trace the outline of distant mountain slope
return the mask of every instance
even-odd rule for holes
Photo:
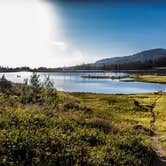
[[[113,58],[104,59],[97,61],[96,60],[96,65],[110,65],[121,64],[125,64],[135,62],[145,62],[151,60],[156,60],[162,58],[166,58],[166,49],[162,49],[161,48],[157,49],[153,49],[140,52],[133,55],[121,57],[117,57]]]

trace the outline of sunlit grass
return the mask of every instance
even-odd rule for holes
[[[156,83],[166,83],[166,76],[154,75],[130,75],[130,78],[133,78],[137,81],[147,82]]]

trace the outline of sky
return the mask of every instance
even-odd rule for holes
[[[130,55],[140,51],[155,48],[166,48],[165,43],[166,45],[166,4],[164,1],[146,0],[133,1],[129,0],[124,1],[120,0],[105,0],[103,1],[95,0],[18,0],[0,0],[0,65],[13,67],[20,66],[41,67],[39,66],[50,67],[58,67],[82,64],[83,63],[90,63],[100,59],[113,57]]]

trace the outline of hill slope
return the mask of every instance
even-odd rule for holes
[[[151,60],[156,60],[162,58],[166,58],[166,49],[150,49],[152,50],[148,50],[137,53],[133,55],[121,57],[117,57],[113,58],[104,59],[97,61],[96,62],[97,65],[109,65],[122,64],[126,63],[139,62],[137,61],[141,62],[145,62]]]

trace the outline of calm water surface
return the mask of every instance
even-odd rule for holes
[[[127,74],[125,73],[80,73],[82,72],[76,73],[60,73],[54,72],[56,73],[38,73],[40,76],[41,81],[45,79],[45,77],[49,75],[51,80],[54,84],[54,87],[60,90],[71,92],[88,92],[99,93],[103,93],[110,94],[108,93],[119,94],[124,94],[139,93],[152,92],[161,91],[166,92],[166,84],[149,83],[141,82],[122,82],[118,80],[104,79],[89,79],[81,78],[81,76],[86,75],[109,75],[122,76]],[[0,77],[4,74],[8,80],[18,83],[23,83],[24,79],[29,79],[32,74],[31,72],[12,72],[14,73],[0,73]]]

